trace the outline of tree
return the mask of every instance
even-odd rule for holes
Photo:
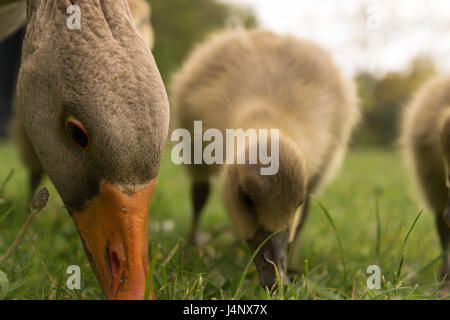
[[[375,75],[365,72],[358,74],[355,79],[358,88],[358,92],[363,118],[357,134],[355,134],[355,144],[360,145],[364,145],[371,144],[388,146],[394,144],[398,139],[400,131],[401,114],[404,106],[409,102],[413,95],[425,81],[429,79],[435,72],[435,67],[433,62],[430,58],[423,56],[419,56],[412,61],[409,68],[405,70],[397,72],[388,72],[384,76],[377,78]]]
[[[203,40],[210,33],[228,26],[239,24],[248,28],[254,27],[258,24],[256,16],[251,9],[247,8],[223,3],[216,0],[150,0],[149,2],[152,8],[152,22],[155,32],[155,47],[153,51],[156,60],[164,81],[167,83],[172,72],[177,69],[195,44]]]

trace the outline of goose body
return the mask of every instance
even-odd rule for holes
[[[279,129],[279,171],[274,175],[260,176],[261,163],[254,165],[210,165],[202,164],[186,166],[193,183],[194,223],[191,241],[196,241],[199,214],[208,196],[210,177],[221,170],[222,198],[233,223],[242,239],[247,241],[252,249],[256,249],[266,237],[281,227],[286,227],[287,231],[274,236],[263,248],[255,259],[261,283],[270,287],[275,281],[273,266],[267,262],[267,258],[275,262],[282,272],[286,271],[285,260],[287,242],[295,237],[298,227],[306,214],[309,196],[318,192],[333,175],[344,155],[350,135],[359,115],[352,86],[344,81],[327,53],[311,42],[260,30],[253,31],[235,30],[221,33],[195,49],[172,82],[172,102],[175,110],[176,128],[186,128],[193,134],[193,122],[201,119],[204,128],[217,128],[225,135],[225,129]]]
[[[416,181],[421,190],[425,200],[435,214],[437,229],[444,253],[450,246],[450,211],[449,190],[450,140],[450,76],[441,76],[430,81],[421,89],[416,97],[406,109],[404,115],[402,139],[405,155],[412,170]],[[444,258],[443,274],[450,275],[450,254],[447,253]]]
[[[123,0],[85,1],[79,3],[82,19],[81,30],[71,30],[66,27],[67,15],[66,10],[72,1],[27,0],[27,30],[22,50],[22,59],[17,88],[17,107],[14,123],[15,135],[25,161],[32,171],[32,184],[36,186],[43,172],[47,173],[59,193],[77,228],[90,263],[108,299],[143,299],[148,265],[147,232],[148,212],[159,169],[159,164],[167,134],[169,117],[168,100],[160,75],[148,46],[134,23],[127,1]]]

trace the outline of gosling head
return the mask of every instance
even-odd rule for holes
[[[137,31],[130,14],[126,0],[76,1],[81,13],[81,29],[68,29],[66,9],[74,1],[27,1],[28,28],[23,47],[22,65],[18,82],[18,103],[26,130],[39,159],[58,191],[77,227],[85,250],[92,267],[108,299],[143,299],[145,282],[148,267],[147,228],[148,212],[158,173],[160,160],[167,135],[169,116],[167,95],[152,55]]]
[[[260,163],[239,165],[241,164],[226,165],[222,173],[222,195],[227,210],[235,227],[242,239],[247,242],[252,251],[256,250],[271,234],[281,229],[281,231],[265,243],[254,259],[259,275],[260,282],[263,287],[271,288],[277,281],[274,265],[276,266],[281,277],[286,281],[287,277],[286,270],[287,248],[294,235],[301,213],[301,209],[306,197],[306,173],[303,157],[297,146],[289,140],[280,139],[279,152],[279,168],[277,173],[273,175],[261,175],[261,168],[265,166]]]

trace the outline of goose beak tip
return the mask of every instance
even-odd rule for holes
[[[88,205],[85,209],[74,212],[73,218],[79,232],[82,242],[90,263],[107,299],[130,300],[139,300],[144,299],[146,280],[149,266],[147,233],[148,217],[151,199],[156,185],[156,178],[148,184],[132,192],[125,192],[117,185],[107,182],[102,185],[98,194]],[[151,292],[149,298],[155,298]]]

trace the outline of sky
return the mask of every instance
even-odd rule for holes
[[[331,53],[335,61],[347,75],[351,76],[360,71],[383,73],[390,71],[405,70],[412,59],[419,55],[427,55],[434,59],[440,71],[446,72],[450,71],[450,32],[450,0],[286,0],[224,0],[228,2],[232,2],[253,7],[258,16],[262,27],[284,34],[290,34],[300,37],[314,40]]]

